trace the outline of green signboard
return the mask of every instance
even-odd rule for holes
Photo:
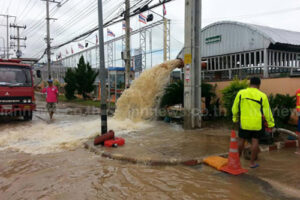
[[[214,43],[221,42],[221,37],[222,39],[221,35],[216,35],[218,36],[209,37],[205,39],[205,43],[208,44]]]

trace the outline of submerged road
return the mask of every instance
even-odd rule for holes
[[[260,154],[260,161],[261,167],[251,171],[246,175],[235,177],[217,171],[204,165],[194,167],[178,166],[167,166],[155,167],[143,165],[137,165],[103,158],[84,149],[83,144],[88,138],[93,137],[100,128],[98,116],[56,115],[54,122],[48,122],[46,114],[37,113],[32,122],[24,122],[16,120],[10,121],[1,120],[0,127],[0,199],[79,199],[162,199],[231,199],[235,200],[270,199],[300,199],[300,175],[299,170],[300,158],[293,153],[295,149]],[[124,137],[132,131],[147,127],[145,124],[134,125],[136,124],[110,122]],[[242,164],[247,167],[247,162]]]

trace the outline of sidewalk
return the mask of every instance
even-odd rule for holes
[[[93,139],[85,143],[85,147],[91,151],[102,156],[118,160],[121,160],[133,163],[140,163],[150,165],[177,165],[181,164],[186,165],[196,165],[201,163],[204,157],[212,155],[220,155],[227,154],[229,146],[230,136],[230,130],[226,129],[216,129],[208,128],[192,131],[184,131],[177,125],[175,125],[175,129],[172,125],[158,122],[156,127],[153,127],[143,131],[129,133],[122,136],[126,141],[124,146],[116,148],[109,148],[100,146],[94,146]],[[118,133],[115,134],[118,138]]]
[[[85,143],[85,148],[102,156],[117,160],[121,160],[133,163],[138,163],[150,165],[196,165],[202,163],[203,158],[213,155],[227,156],[229,148],[231,130],[223,127],[212,127],[199,130],[187,131],[183,130],[180,125],[171,124],[167,124],[163,122],[156,122],[154,127],[148,128],[142,131],[133,132],[121,135],[126,141],[125,145],[117,148],[109,148],[101,146],[94,146],[92,139]],[[284,148],[295,148],[299,145],[296,140],[289,141],[285,139],[272,145],[260,145],[261,152],[267,152]],[[116,131],[115,135],[118,137],[120,136]]]

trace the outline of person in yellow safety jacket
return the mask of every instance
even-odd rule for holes
[[[233,123],[239,123],[239,151],[240,157],[243,151],[245,140],[250,140],[251,138],[252,144],[251,148],[252,152],[251,155],[250,168],[255,168],[260,165],[254,163],[255,160],[259,151],[259,139],[262,134],[264,129],[263,124],[263,116],[267,122],[269,128],[274,128],[275,125],[273,115],[270,108],[268,99],[266,94],[265,94],[259,90],[261,81],[259,77],[253,77],[250,81],[250,87],[239,91],[235,98],[234,103],[232,108],[233,118]]]

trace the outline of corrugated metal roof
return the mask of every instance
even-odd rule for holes
[[[264,26],[233,21],[222,21],[214,23],[207,26],[202,29],[202,37],[201,54],[203,57],[207,57],[234,53],[251,51],[264,49],[270,47],[270,44],[277,45],[275,44],[291,45],[296,47],[300,47],[300,32],[291,31]],[[215,37],[219,37],[219,40],[214,42],[209,43],[205,41]],[[183,48],[177,56],[183,58]]]
[[[278,43],[296,45],[300,45],[300,32],[288,31],[288,30],[273,28],[264,26],[248,24],[251,26],[258,29],[261,32],[268,36],[272,39],[272,43]]]
[[[264,26],[252,24],[245,23],[233,21],[221,21],[209,25],[203,28],[202,31],[206,30],[210,27],[223,24],[233,24],[242,26],[247,27],[252,30],[257,32],[262,35],[272,43],[274,44],[278,43],[294,45],[300,45],[300,32],[291,31],[282,29],[275,28]]]

